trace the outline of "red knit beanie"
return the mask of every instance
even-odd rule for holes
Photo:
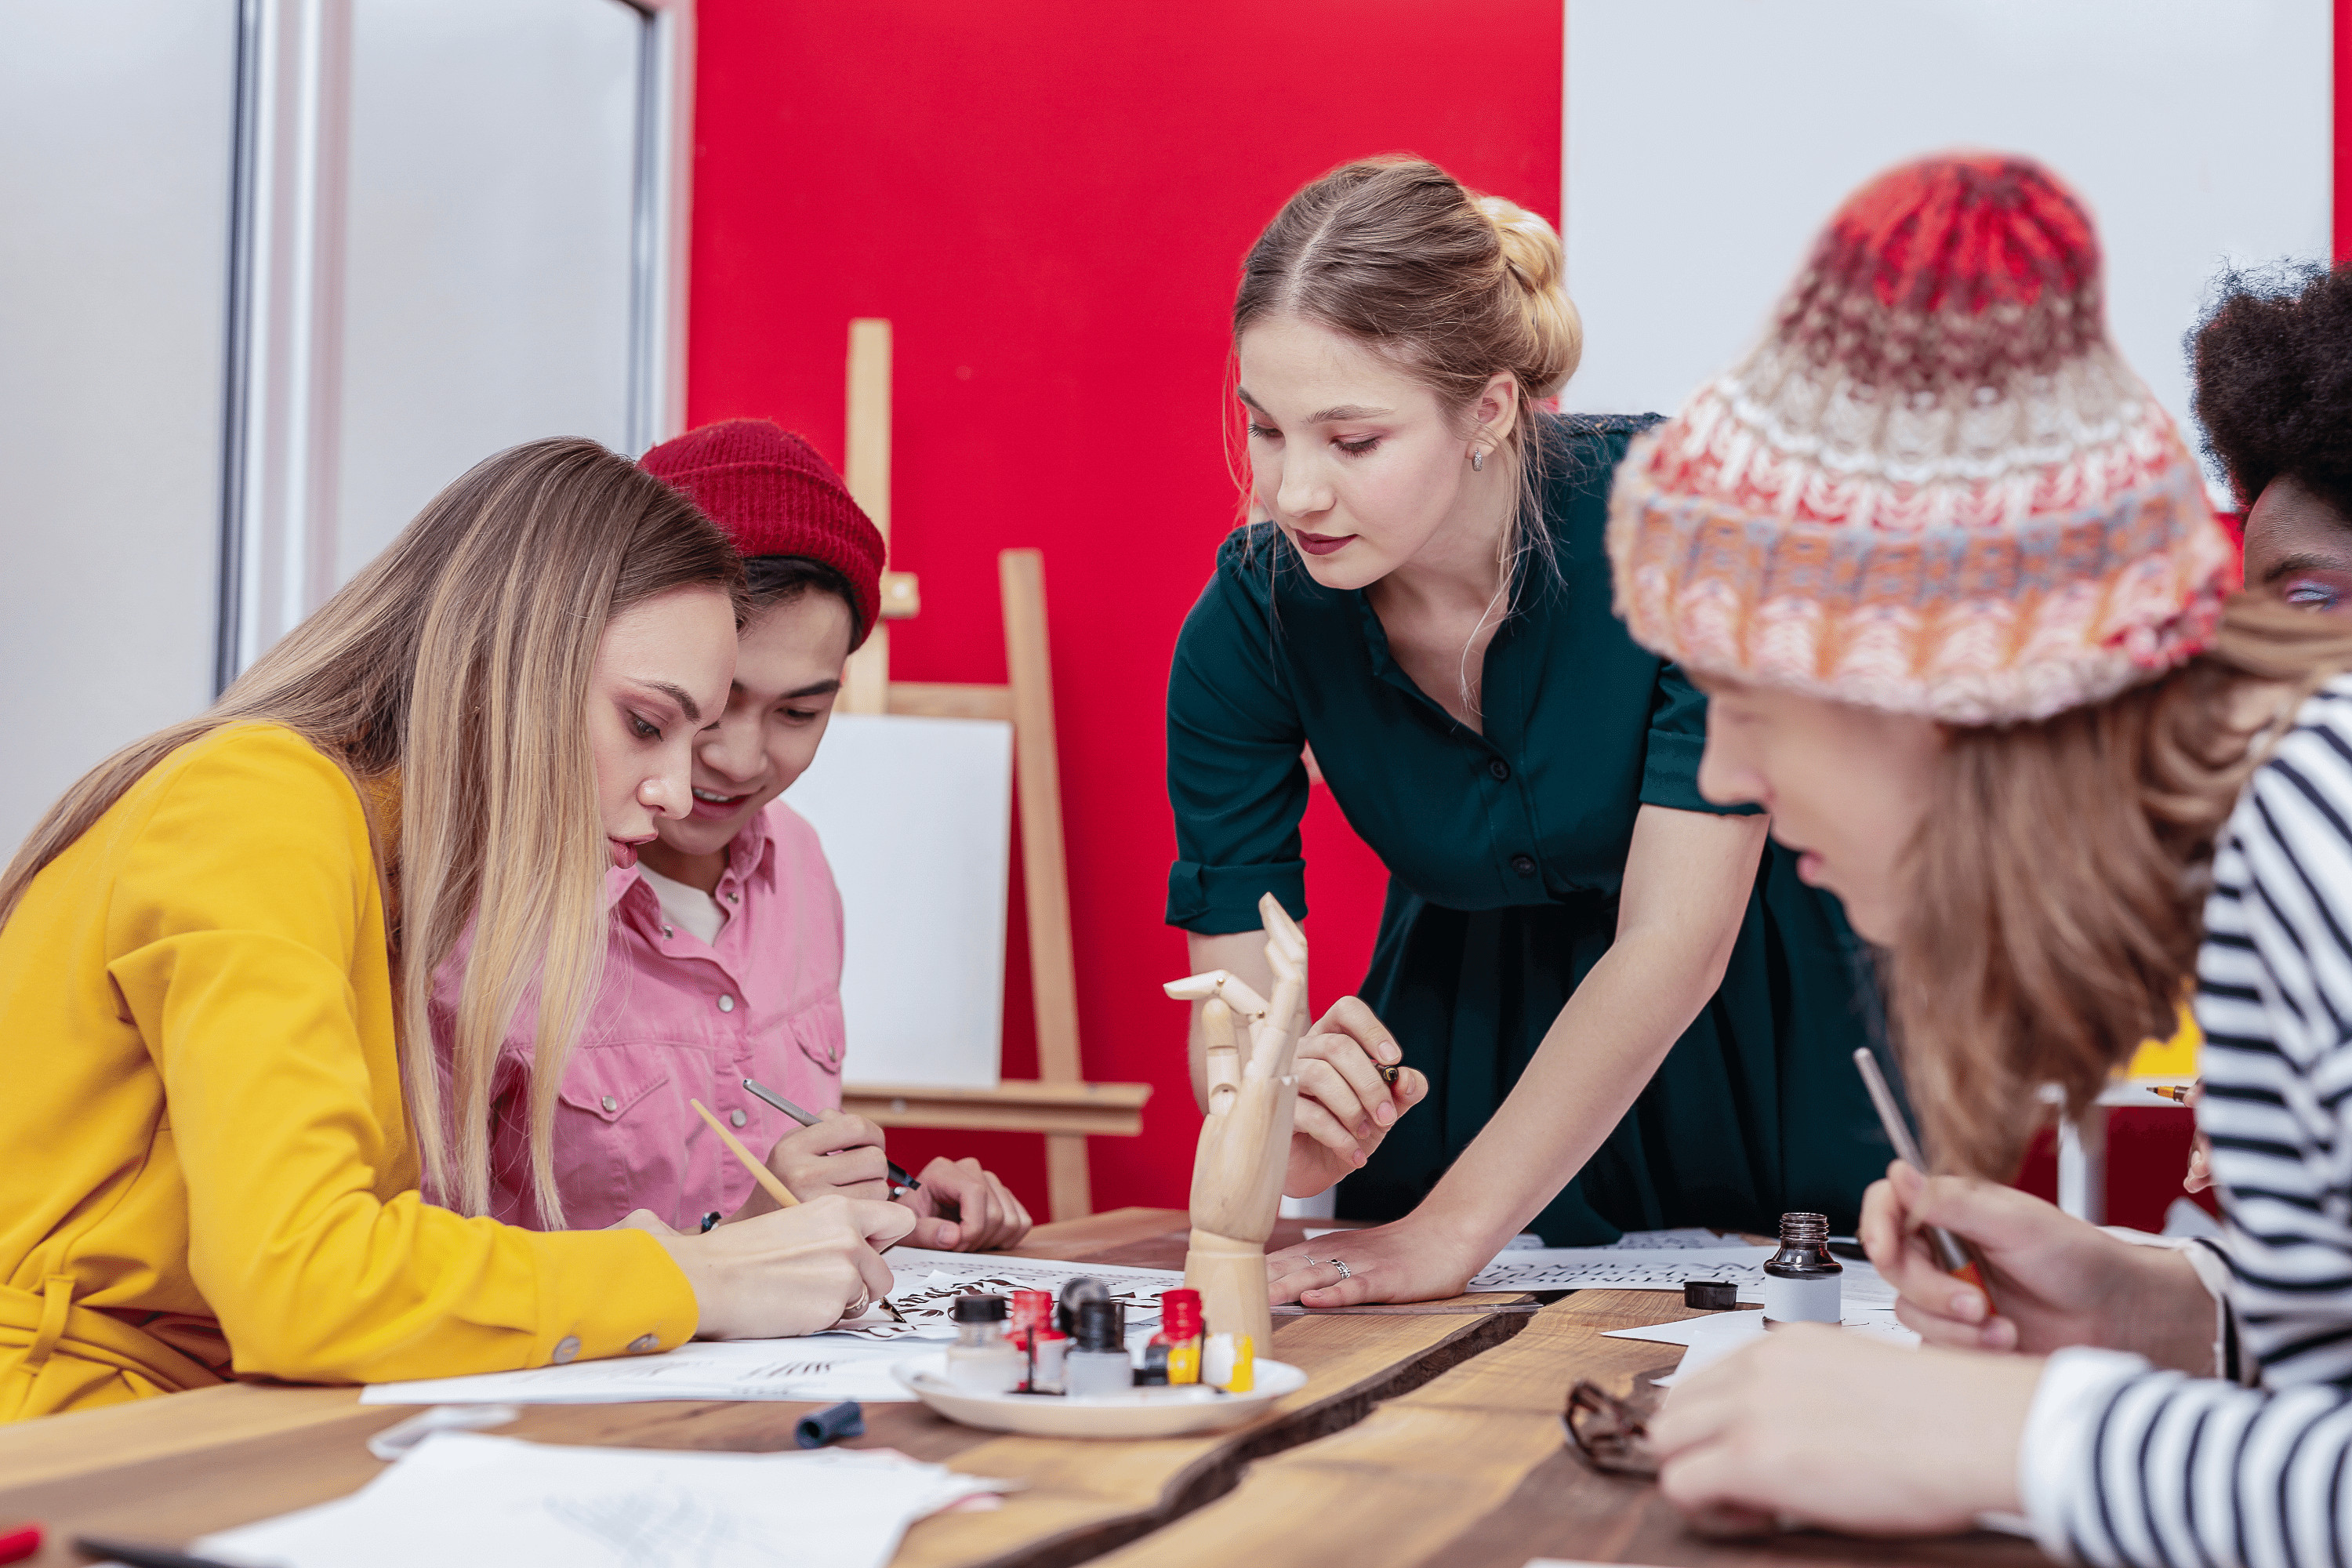
[[[791,555],[814,559],[840,572],[854,591],[857,623],[852,647],[862,644],[879,617],[879,581],[887,549],[880,532],[848,493],[837,474],[805,439],[765,419],[740,418],[706,426],[653,447],[639,460],[643,468],[685,493],[729,536],[742,556]]]

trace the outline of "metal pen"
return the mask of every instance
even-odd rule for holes
[[[1926,1176],[1928,1169],[1872,1051],[1866,1047],[1855,1049],[1853,1057],[1886,1133],[1898,1157]],[[1940,1268],[1985,1291],[1989,1306],[1991,1295],[1985,1282],[1979,1260],[1966,1244],[1943,1227],[1931,1225],[1924,1226]]]
[[[747,1076],[741,1081],[742,1087],[755,1097],[804,1126],[816,1126],[822,1119]],[[889,1181],[899,1189],[912,1192],[921,1190],[919,1183],[903,1168],[885,1158]]]

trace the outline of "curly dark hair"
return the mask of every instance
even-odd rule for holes
[[[2332,269],[2320,264],[2283,262],[2254,269],[2231,268],[2216,279],[2203,320],[2186,340],[2193,368],[2195,415],[2203,427],[2205,449],[2226,471],[2241,506],[2249,508],[2272,479],[2285,474],[2352,519],[2352,263]]]

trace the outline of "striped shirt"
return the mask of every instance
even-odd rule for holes
[[[2200,1568],[2344,1568],[2352,1553],[2352,681],[2345,676],[2312,697],[2273,756],[2253,774],[2219,843],[2198,969],[2197,1016],[2206,1036],[2200,1125],[2212,1142],[2211,1165],[2226,1220],[2225,1332],[2245,1364],[2221,1370],[2242,1377],[2190,1378],[2113,1350],[2068,1350],[2053,1356],[2037,1392],[2020,1458],[2027,1512],[2045,1550],[2095,1563]]]

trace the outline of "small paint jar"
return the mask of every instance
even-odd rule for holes
[[[1002,1295],[973,1293],[956,1297],[950,1309],[959,1338],[946,1352],[947,1381],[963,1392],[986,1394],[1013,1393],[1021,1386],[1026,1373],[1026,1356],[1006,1339],[1004,1331],[1009,1304]]]
[[[1842,1321],[1842,1266],[1828,1249],[1828,1221],[1823,1214],[1789,1213],[1780,1219],[1780,1248],[1764,1264],[1763,1316],[1767,1328],[1789,1322],[1818,1322],[1834,1325]]]

